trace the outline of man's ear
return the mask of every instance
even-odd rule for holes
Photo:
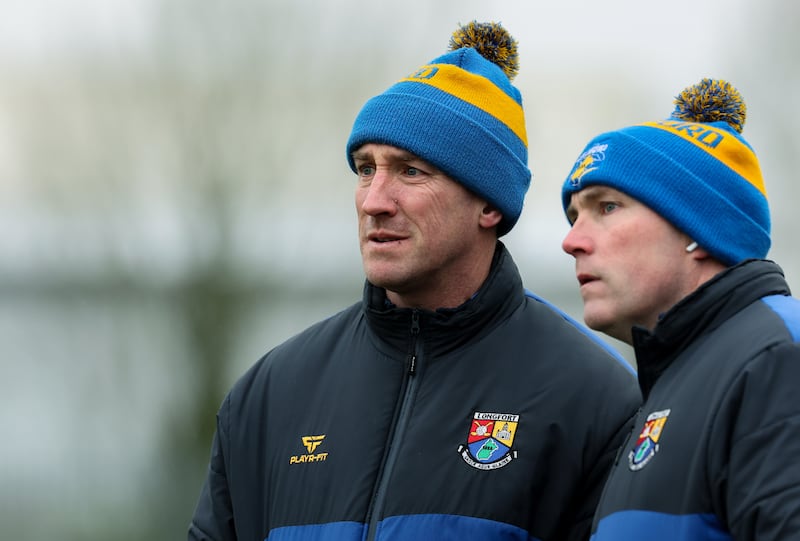
[[[691,255],[692,255],[694,259],[699,260],[710,259],[714,259],[709,252],[707,252],[704,248],[699,247],[691,251]]]
[[[690,240],[685,249],[687,253],[691,254],[694,259],[699,260],[706,259],[711,257],[709,253],[698,245],[699,244],[695,241]]]
[[[479,220],[479,225],[483,228],[489,229],[498,225],[503,217],[501,212],[494,206],[487,204],[483,208]]]

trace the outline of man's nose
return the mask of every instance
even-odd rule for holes
[[[588,253],[591,249],[591,244],[590,239],[585,230],[580,220],[576,220],[562,241],[562,250],[567,253],[575,257],[577,253],[581,252]]]
[[[391,214],[396,213],[398,206],[395,191],[390,172],[378,168],[369,185],[364,188],[365,192],[361,206],[363,211],[368,215]]]

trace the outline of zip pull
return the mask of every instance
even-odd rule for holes
[[[411,333],[415,340],[417,335],[419,334],[420,327],[419,326],[419,311],[415,309],[412,311],[411,322]]]
[[[413,354],[409,354],[407,358],[408,366],[409,366],[408,373],[408,374],[413,376],[415,374],[417,357]]]
[[[410,351],[407,357],[408,369],[409,375],[414,375],[416,370],[417,354],[416,356],[417,341],[420,329],[419,322],[419,313],[416,309],[412,311],[411,324],[411,344]]]

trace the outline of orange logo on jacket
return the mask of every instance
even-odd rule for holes
[[[291,456],[289,462],[291,464],[297,464],[323,461],[327,460],[328,452],[314,454],[314,452],[323,442],[326,436],[325,434],[319,435],[305,436],[301,437],[301,441],[308,454]]]

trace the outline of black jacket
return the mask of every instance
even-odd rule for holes
[[[800,302],[792,297],[779,267],[770,261],[751,260],[723,272],[666,313],[652,333],[634,328],[634,343],[641,387],[645,402],[610,477],[595,520],[593,541],[648,539],[652,541],[747,540],[770,541],[800,539],[800,399],[797,394],[800,377]]]
[[[491,273],[478,293],[461,307],[433,312],[389,306],[384,290],[366,284],[363,301],[315,325],[272,350],[238,381],[220,407],[209,473],[189,530],[189,540],[404,540],[449,539],[567,540],[588,538],[592,514],[607,472],[641,398],[632,371],[556,309],[525,293],[515,264],[499,242]]]

